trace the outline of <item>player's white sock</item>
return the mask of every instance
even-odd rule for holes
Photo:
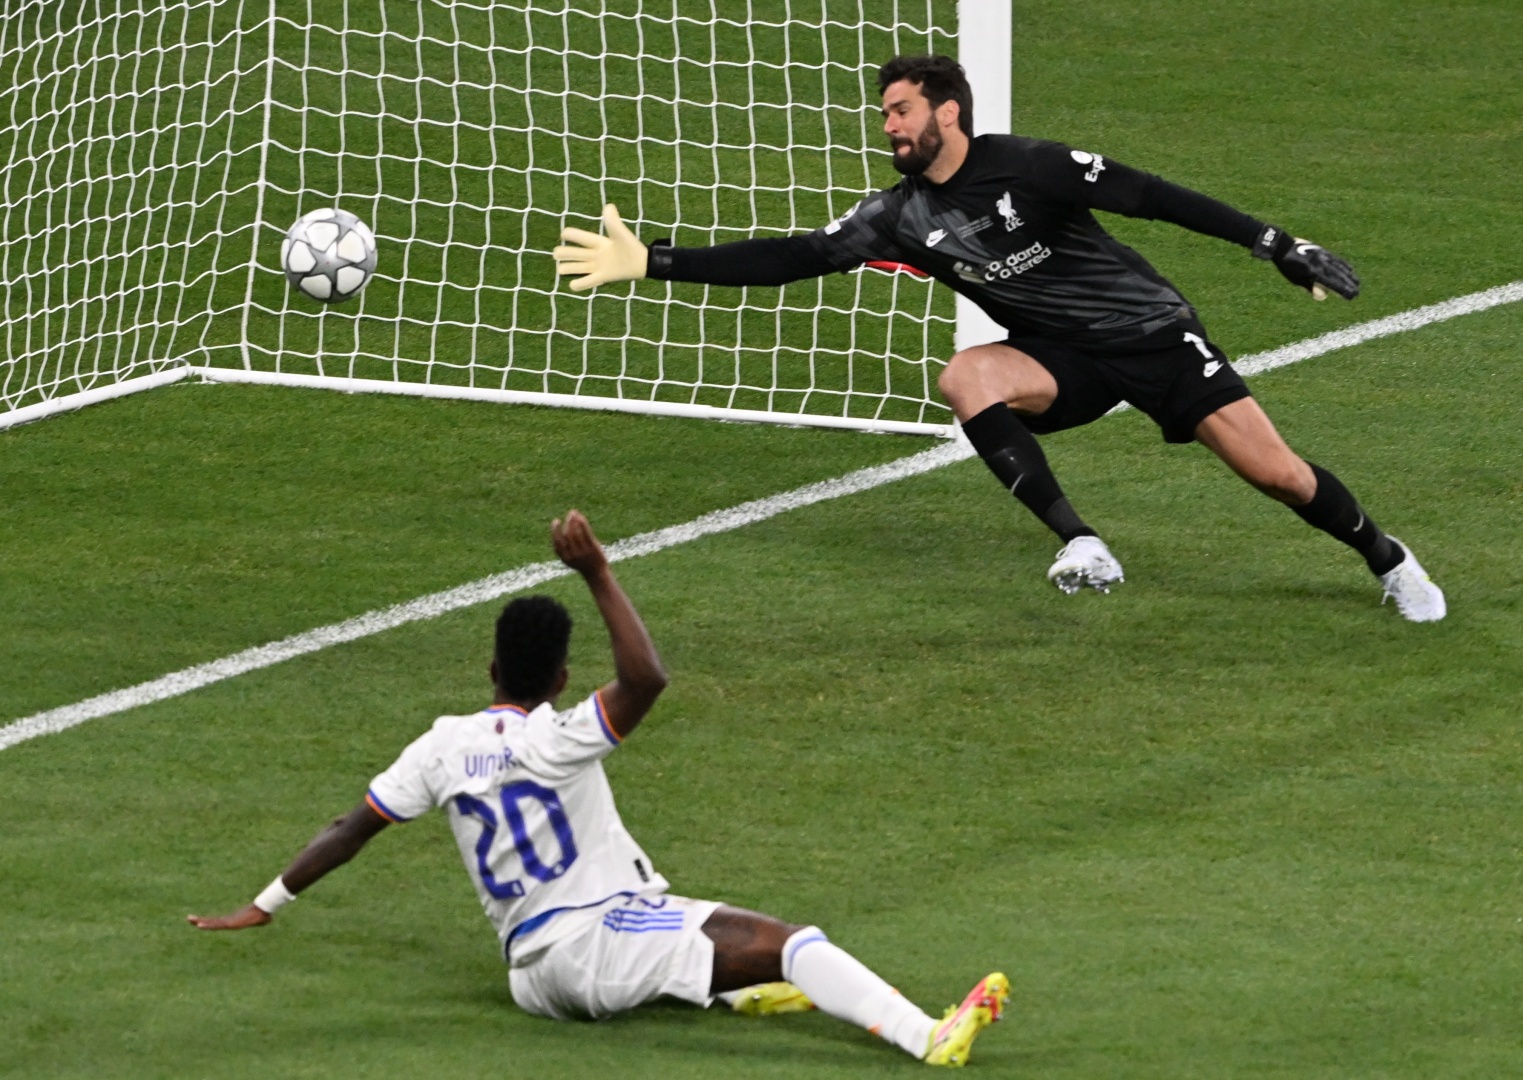
[[[783,977],[803,991],[820,1010],[872,1032],[918,1058],[924,1057],[936,1022],[902,996],[871,970],[828,940],[817,927],[807,927],[793,934],[783,946]]]
[[[720,992],[714,996],[725,1004],[733,1007],[742,992],[741,990]]]

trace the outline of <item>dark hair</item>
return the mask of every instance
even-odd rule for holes
[[[896,81],[907,80],[917,85],[934,110],[947,101],[955,101],[960,105],[959,127],[966,136],[973,137],[973,107],[972,92],[962,67],[952,58],[940,55],[926,56],[896,56],[879,68],[878,83],[880,94]]]
[[[525,701],[548,696],[567,658],[572,620],[564,606],[549,596],[531,596],[516,599],[506,605],[497,621],[494,656],[498,689],[515,701]]]

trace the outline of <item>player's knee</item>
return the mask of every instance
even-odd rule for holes
[[[937,388],[944,398],[950,398],[955,392],[957,378],[949,363],[937,376]]]
[[[1305,462],[1295,457],[1291,461],[1260,466],[1249,477],[1250,482],[1261,491],[1280,502],[1294,506],[1303,505],[1311,501],[1315,493],[1316,483],[1315,476]]]
[[[938,375],[938,388],[945,397],[951,398],[972,381],[978,379],[979,367],[974,350],[964,350],[953,355]]]

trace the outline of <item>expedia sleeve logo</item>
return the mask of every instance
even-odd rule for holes
[[[1084,179],[1092,183],[1096,182],[1106,167],[1103,156],[1079,150],[1073,150],[1070,155],[1074,161],[1081,165],[1090,166],[1089,171],[1085,173]]]

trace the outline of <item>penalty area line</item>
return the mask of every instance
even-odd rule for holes
[[[316,651],[506,596],[573,573],[557,561],[531,564],[253,648],[146,682],[11,722],[0,729],[0,750],[90,721],[163,700]],[[611,563],[646,555],[708,536],[731,531],[807,506],[861,492],[941,468],[974,455],[964,440],[960,439],[888,463],[707,514],[685,523],[618,540],[605,547]],[[1366,342],[1523,300],[1523,281],[1519,281],[1363,323],[1236,360],[1233,367],[1246,377]]]

